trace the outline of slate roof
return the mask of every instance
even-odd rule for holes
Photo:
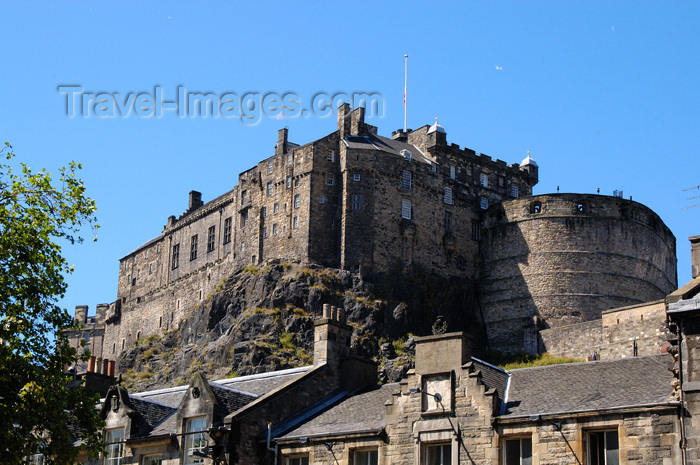
[[[504,398],[504,393],[508,376],[507,372],[501,368],[495,366],[476,358],[472,357],[475,369],[480,371],[482,376],[482,381],[488,389],[496,389],[499,398],[502,402]]]
[[[281,370],[273,372],[263,373],[215,381],[212,383],[219,384],[238,389],[259,395],[263,395],[300,376],[310,370],[312,366]]]
[[[349,434],[382,429],[385,427],[385,402],[392,398],[392,394],[399,391],[399,383],[389,383],[354,395],[346,396],[332,407],[326,409],[313,418],[279,437],[282,440],[290,440],[303,437],[310,437],[321,435]]]
[[[349,149],[372,150],[377,150],[403,157],[400,151],[407,150],[411,153],[412,161],[416,161],[429,164],[434,161],[428,157],[416,146],[400,141],[373,134],[364,136],[352,135],[348,137],[343,141]]]
[[[138,411],[146,423],[149,430],[151,430],[165,419],[176,411],[176,408],[152,401],[147,401],[134,397],[130,396],[129,400],[134,408]]]
[[[672,390],[671,384],[673,376],[670,370],[672,363],[671,355],[666,354],[640,357],[556,365],[511,370],[509,384],[506,395],[505,413],[502,418],[577,412],[648,405],[671,404],[670,397]]]

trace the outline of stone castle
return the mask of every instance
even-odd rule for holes
[[[234,189],[204,204],[200,192],[190,191],[187,210],[178,217],[170,216],[161,234],[120,259],[117,301],[97,306],[96,316],[87,318],[87,306],[76,307],[76,318],[85,326],[80,334],[92,336],[88,346],[98,358],[114,360],[137,339],[174,329],[196,305],[211,295],[233,270],[274,259],[309,262],[371,276],[416,270],[473,283],[472,311],[480,311],[491,346],[507,350],[546,351],[544,332],[582,322],[599,321],[606,310],[662,299],[677,287],[675,238],[657,215],[644,205],[620,197],[586,194],[555,194],[532,196],[532,188],[538,181],[538,164],[528,155],[521,164],[509,164],[447,142],[445,129],[437,123],[414,130],[394,132],[390,138],[377,135],[377,128],[364,122],[364,108],[339,107],[337,130],[304,146],[289,142],[287,129],[280,130],[273,155],[242,173]]]

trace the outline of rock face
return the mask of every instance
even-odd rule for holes
[[[154,335],[139,340],[119,358],[117,371],[124,374],[124,382],[129,388],[150,389],[183,383],[193,371],[201,371],[210,379],[259,373],[312,364],[314,320],[320,318],[323,303],[344,307],[350,324],[353,328],[352,345],[360,354],[377,359],[383,367],[379,378],[388,381],[398,380],[413,364],[413,344],[409,334],[428,335],[437,315],[444,315],[452,330],[462,329],[473,333],[476,341],[481,340],[481,324],[475,312],[473,285],[469,282],[452,280],[416,272],[409,275],[397,273],[368,277],[342,270],[275,260],[261,266],[249,266],[231,275],[220,290],[206,299],[176,328],[162,336]]]

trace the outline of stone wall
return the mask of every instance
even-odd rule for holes
[[[600,319],[548,329],[540,331],[541,344],[540,351],[558,356],[584,359],[591,358],[595,355],[596,359],[609,359],[658,354],[665,350],[667,343],[672,337],[666,326],[666,306],[664,300],[651,303],[605,311]]]
[[[523,335],[533,326],[557,327],[600,318],[604,310],[661,299],[677,287],[675,238],[655,213],[641,204],[616,197],[579,194],[556,194],[506,201],[490,210],[486,226],[487,233],[482,244],[484,261],[479,292],[489,339],[493,347],[534,351],[533,347],[526,347]]]

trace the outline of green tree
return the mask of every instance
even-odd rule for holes
[[[73,442],[79,437],[84,447],[92,454],[99,450],[101,421],[96,408],[98,398],[64,372],[76,358],[76,353],[61,332],[75,324],[68,312],[56,304],[68,288],[64,277],[73,271],[61,253],[61,243],[72,244],[82,242],[81,231],[86,225],[97,229],[94,201],[86,196],[83,182],[75,175],[82,166],[73,162],[61,170],[56,183],[45,169],[35,174],[25,163],[14,163],[12,147],[7,142],[0,152],[6,161],[0,163],[0,460],[4,463],[23,463],[31,453],[43,453],[47,464],[72,463],[78,451]]]

